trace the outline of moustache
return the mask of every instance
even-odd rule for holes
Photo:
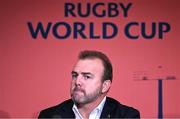
[[[73,89],[73,92],[77,91],[84,92],[84,90],[80,88],[76,87]]]

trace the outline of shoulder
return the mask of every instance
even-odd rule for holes
[[[120,118],[125,118],[123,117],[128,118],[139,118],[140,116],[140,114],[138,110],[132,107],[125,105],[122,104],[118,101],[112,98],[108,97],[107,97],[104,107],[104,111],[108,111],[105,113],[109,112],[111,116],[111,117]]]
[[[73,103],[74,102],[70,99],[68,100],[67,100],[63,102],[58,105],[50,107],[39,112],[41,113],[39,114],[38,118],[50,118],[55,117],[53,118],[58,117],[56,118],[60,117],[64,117],[68,116],[69,117],[73,117],[72,109]],[[72,112],[72,115],[65,115],[67,114],[71,114]]]

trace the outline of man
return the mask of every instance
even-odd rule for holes
[[[79,59],[75,65],[73,69],[71,74],[72,76],[71,87],[70,89],[71,99],[68,100],[58,105],[44,110],[40,112],[39,118],[66,118],[87,119],[112,118],[140,118],[140,116],[139,111],[131,107],[126,106],[121,104],[117,101],[116,100],[106,96],[111,86],[113,74],[112,73],[112,66],[110,61],[106,55],[101,52],[97,51],[82,51],[79,56]]]

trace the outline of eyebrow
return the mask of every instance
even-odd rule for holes
[[[87,75],[92,75],[93,77],[93,74],[89,72],[83,72],[80,74]]]
[[[90,75],[94,76],[92,73],[88,72],[83,72],[80,74],[85,75]],[[72,71],[71,74],[79,74],[75,71]]]
[[[77,74],[77,72],[73,71],[72,70],[71,74]]]

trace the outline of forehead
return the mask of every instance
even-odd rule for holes
[[[78,60],[74,67],[74,71],[81,72],[89,72],[94,73],[98,72],[102,73],[104,70],[103,64],[101,60],[97,58],[92,58],[94,59],[82,59]]]

